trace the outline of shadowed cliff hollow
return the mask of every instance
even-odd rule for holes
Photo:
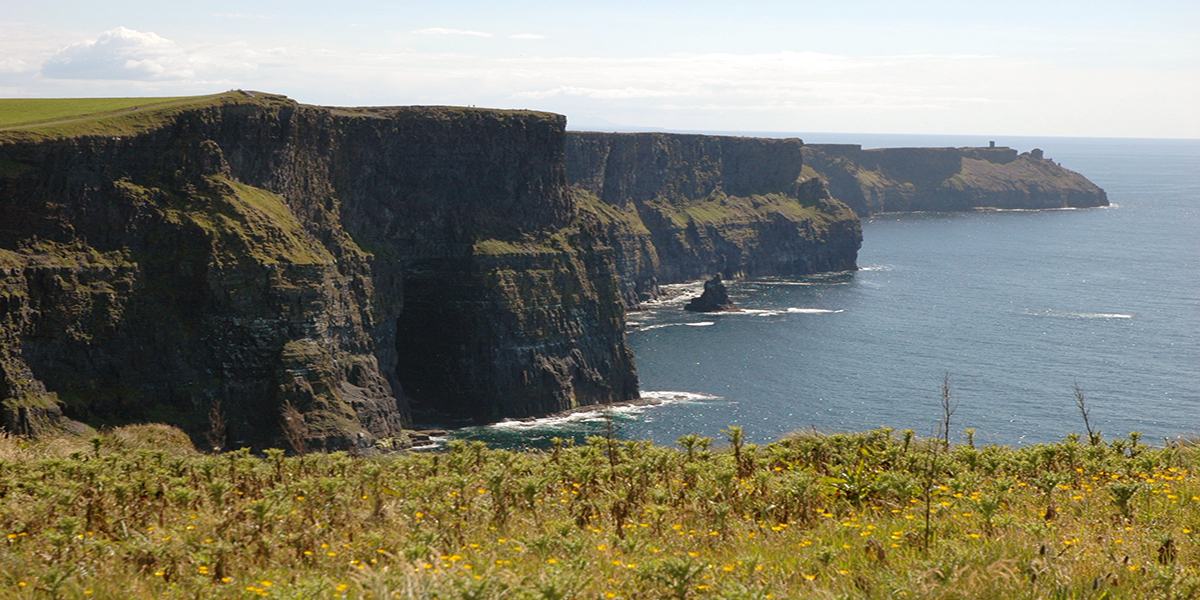
[[[860,223],[852,211],[829,195],[813,174],[804,175],[801,140],[648,133],[627,134],[571,132],[567,134],[566,156],[567,176],[580,196],[581,205],[590,206],[602,219],[610,244],[616,248],[624,298],[630,307],[655,296],[659,284],[695,280],[719,273],[729,278],[744,276],[797,275],[854,269],[861,238]]]
[[[0,394],[7,428],[31,433],[46,427],[156,420],[182,425],[199,440],[259,446],[284,444],[280,410],[289,405],[303,413],[303,423],[291,426],[317,447],[348,447],[398,435],[409,410],[485,420],[553,412],[579,405],[628,399],[637,395],[636,373],[624,337],[624,317],[613,251],[598,237],[596,220],[579,211],[566,187],[563,163],[564,117],[549,114],[444,108],[332,109],[303,106],[278,96],[237,92],[0,130]]]
[[[929,211],[959,211],[983,208],[1021,209],[1073,208],[1108,206],[1105,192],[1078,173],[1064,168],[1044,157],[1039,149],[1020,154],[1014,149],[1003,147],[975,148],[895,148],[864,150],[857,144],[815,144],[804,146],[805,163],[817,172],[833,196],[846,203],[862,216],[882,212]]]

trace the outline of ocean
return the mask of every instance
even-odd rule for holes
[[[677,296],[630,315],[629,342],[635,354],[643,395],[661,403],[557,418],[456,430],[453,437],[485,440],[504,447],[546,447],[551,437],[583,438],[610,430],[621,438],[669,444],[688,433],[723,439],[722,429],[740,425],[750,442],[765,443],[795,431],[855,431],[887,426],[933,436],[941,416],[942,383],[948,378],[952,403],[952,440],[974,428],[976,443],[1029,444],[1054,441],[1085,430],[1073,390],[1082,389],[1093,426],[1109,438],[1137,431],[1149,442],[1200,434],[1200,140],[879,135],[796,133],[808,143],[860,143],[867,147],[1003,145],[1026,151],[1036,147],[1067,168],[1080,172],[1107,191],[1112,207],[1096,209],[876,215],[864,221],[858,271],[786,280],[729,281],[730,295],[747,313],[696,316],[682,311],[682,301],[699,283],[670,287]]]

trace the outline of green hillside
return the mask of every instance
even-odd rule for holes
[[[54,99],[0,99],[0,142],[94,135],[133,135],[153,128],[181,111],[208,105],[292,102],[282,96],[237,90],[202,96],[143,98],[76,98]]]
[[[0,99],[0,127],[25,126],[43,122],[84,117],[94,117],[149,108],[165,103],[191,99],[186,97],[162,97],[158,98],[108,98]]]

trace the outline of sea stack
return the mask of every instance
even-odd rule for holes
[[[685,306],[685,310],[696,312],[722,312],[737,311],[736,306],[730,301],[725,287],[719,273],[711,279],[704,283],[704,290],[701,296],[694,298]]]

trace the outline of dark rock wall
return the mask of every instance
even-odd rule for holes
[[[398,262],[404,303],[378,306],[385,326],[375,334],[386,371],[394,372],[420,418],[469,418],[479,421],[546,414],[590,404],[627,400],[637,396],[636,370],[624,339],[624,313],[617,294],[614,252],[588,235],[573,196],[566,191],[563,153],[565,119],[557,114],[407,107],[348,117],[333,179],[343,201],[342,218],[347,228],[382,260]]]
[[[145,133],[130,137],[86,136],[35,142],[0,139],[0,268],[0,392],[9,428],[32,431],[65,423],[58,413],[92,424],[159,420],[182,425],[202,442],[216,410],[223,418],[227,444],[283,445],[280,410],[287,403],[303,412],[309,446],[347,447],[398,434],[409,409],[480,419],[521,416],[637,396],[636,375],[625,339],[613,250],[588,236],[565,186],[562,116],[458,109],[339,110],[300,106],[286,99],[261,96],[241,104],[187,110]],[[411,408],[401,391],[411,380]]]
[[[0,145],[4,159],[28,166],[19,176],[0,181],[0,242],[20,275],[3,292],[23,305],[28,318],[13,320],[0,376],[25,390],[5,395],[9,422],[20,418],[21,405],[61,404],[67,416],[93,424],[159,420],[179,424],[203,441],[213,411],[223,416],[227,445],[280,445],[279,407],[288,402],[307,414],[307,435],[312,443],[341,448],[400,433],[402,413],[373,356],[370,264],[330,212],[331,192],[303,135],[303,121],[295,104],[279,103],[193,110],[144,135],[126,138],[96,136]]]
[[[648,133],[642,134],[568,133],[566,149],[567,177],[582,197],[581,204],[603,217],[610,242],[617,250],[625,300],[631,306],[655,296],[658,284],[693,280],[719,273],[727,277],[805,274],[853,269],[862,234],[857,218],[845,205],[830,198],[819,180],[803,177],[802,142],[796,139],[770,139]]]
[[[1082,176],[1040,156],[1040,151],[1020,154],[1012,148],[897,148],[862,150],[861,146],[845,144],[817,144],[804,146],[805,162],[818,173],[833,196],[847,203],[861,216],[879,212],[930,211],[958,211],[984,208],[1033,209],[1107,206],[1106,193]]]
[[[220,102],[158,114],[120,135],[103,135],[101,126],[73,135],[0,134],[0,394],[7,428],[19,431],[156,420],[184,426],[199,442],[264,447],[301,435],[309,447],[346,448],[401,435],[405,419],[483,421],[536,415],[637,397],[637,373],[625,339],[625,308],[654,295],[658,284],[711,276],[795,275],[853,268],[862,233],[853,212],[830,197],[819,180],[803,172],[801,141],[655,134],[567,134],[559,114],[436,107],[343,109],[302,106],[277,95],[225,94]],[[289,406],[301,412],[304,423],[288,430],[281,418]]]

